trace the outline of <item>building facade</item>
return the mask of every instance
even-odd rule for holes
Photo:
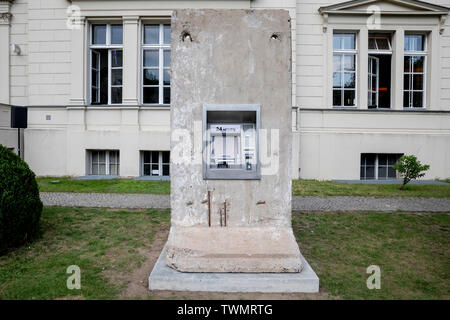
[[[214,1],[72,0],[0,0],[0,144],[17,149],[17,131],[9,128],[9,107],[13,105],[28,106],[28,127],[23,134],[24,157],[36,174],[42,176],[115,175],[125,177],[147,176],[158,180],[170,177],[170,15],[176,8],[288,9],[291,19],[292,63],[292,123],[285,123],[293,130],[293,177],[307,179],[387,179],[397,177],[392,165],[403,154],[415,154],[423,162],[431,166],[424,179],[450,178],[450,37],[449,0],[431,0],[427,3],[414,0],[357,0],[346,2],[338,0],[232,0]]]

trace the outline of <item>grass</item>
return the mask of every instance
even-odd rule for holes
[[[420,214],[360,212],[358,213],[293,213],[293,228],[302,252],[319,276],[321,288],[334,296],[346,299],[450,299],[450,214]],[[368,290],[366,286],[367,277],[366,268],[371,265],[378,265],[381,269],[381,290]]]
[[[114,211],[106,209],[99,209],[47,207],[43,210],[41,221],[42,236],[32,244],[20,248],[0,257],[0,299],[50,299],[61,298],[108,299],[117,298],[120,292],[124,289],[125,283],[122,279],[122,274],[128,274],[140,266],[144,258],[138,250],[149,248],[157,228],[169,226],[169,211],[156,211],[152,210],[142,211]],[[68,290],[66,284],[67,279],[70,275],[65,273],[69,265],[78,265],[81,270],[81,290]]]
[[[293,228],[302,252],[319,276],[321,289],[331,298],[360,299],[450,299],[450,214],[425,214],[357,212],[353,213],[293,213]],[[0,257],[0,299],[113,299],[122,298],[128,284],[133,281],[135,272],[145,263],[146,256],[142,254],[159,238],[156,232],[167,232],[169,225],[169,210],[122,210],[79,208],[45,207],[41,220],[42,236],[34,242]],[[381,290],[368,290],[366,286],[366,268],[370,265],[378,265],[381,269]],[[81,290],[68,290],[66,286],[67,277],[66,270],[69,265],[78,265],[81,269]],[[188,298],[196,296],[189,293],[174,293],[170,298]],[[146,278],[151,267],[144,271]],[[159,298],[150,295],[146,298]]]
[[[294,196],[362,196],[385,197],[435,197],[439,198],[446,197],[450,197],[450,185],[407,185],[404,190],[399,190],[400,185],[390,184],[354,184],[340,183],[329,181],[303,180],[293,180],[292,188]]]
[[[72,192],[117,193],[139,193],[143,194],[147,193],[156,194],[170,194],[170,181],[152,180],[117,179],[103,180],[76,180],[66,177],[43,177],[37,179],[40,191],[51,192]]]
[[[294,196],[364,196],[387,197],[450,197],[450,185],[411,185],[407,185],[406,190],[399,190],[399,185],[350,184],[340,183],[329,181],[303,180],[293,180],[292,188]],[[170,194],[170,181],[157,181],[126,179],[96,180],[76,180],[66,177],[43,177],[37,179],[40,191],[45,192],[76,192],[99,193],[121,193],[166,194]]]

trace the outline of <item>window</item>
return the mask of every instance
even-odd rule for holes
[[[375,33],[370,33],[368,40],[368,108],[390,108],[391,102],[391,67],[392,57],[391,34]]]
[[[142,97],[144,104],[170,104],[170,99],[170,39],[171,29],[170,25],[164,24],[148,24],[143,26],[142,53]]]
[[[378,35],[374,34],[376,35],[369,35],[368,44],[368,49],[370,50],[383,51],[388,51],[388,52],[392,51],[391,43],[390,38],[388,35]]]
[[[146,176],[170,176],[170,151],[141,151],[141,164],[142,162],[141,171],[141,175]]]
[[[379,100],[379,58],[373,56],[369,56],[368,59],[368,108],[377,108]]]
[[[122,55],[123,37],[123,28],[121,24],[91,24],[90,61],[90,82],[91,104],[122,104],[122,99],[123,59]]]
[[[119,175],[120,160],[119,159],[119,150],[89,150],[88,155],[89,160],[88,173],[90,175]]]
[[[204,108],[204,174],[204,179],[260,179],[258,146],[259,116],[259,105],[205,105]]]
[[[405,34],[404,43],[404,91],[403,106],[406,108],[423,108],[425,105],[425,97],[426,55],[426,39],[425,35],[417,34]]]
[[[361,154],[360,177],[361,180],[372,180],[379,179],[377,180],[397,179],[397,173],[393,166],[403,154],[375,154],[367,153],[365,154]]]
[[[356,103],[356,33],[335,33],[333,36],[333,106],[338,107],[354,107]]]

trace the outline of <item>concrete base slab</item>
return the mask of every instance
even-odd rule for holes
[[[213,273],[220,272],[264,273],[271,272],[275,273],[284,272],[299,273],[302,269],[300,251],[291,227],[210,227],[196,226],[188,227],[172,226],[170,232],[166,246],[167,255],[166,260],[168,266],[182,272],[209,272]]]
[[[166,248],[164,248],[161,253],[149,277],[149,290],[197,291],[224,292],[252,292],[275,293],[317,293],[319,290],[319,278],[305,259],[301,256],[303,267],[302,271],[298,273],[197,273],[190,273],[177,271],[167,266],[166,259]]]

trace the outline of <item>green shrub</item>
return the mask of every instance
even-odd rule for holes
[[[38,186],[34,174],[25,162],[10,150],[0,144],[0,254],[3,254],[8,248],[17,247],[33,239],[38,234],[39,228],[39,221],[43,206],[39,196]]]
[[[422,165],[420,161],[418,160],[416,156],[412,155],[405,155],[400,157],[396,164],[392,167],[400,173],[403,178],[403,183],[400,189],[403,189],[406,184],[413,179],[416,179],[425,175],[425,171],[426,171],[431,167],[428,165]]]

